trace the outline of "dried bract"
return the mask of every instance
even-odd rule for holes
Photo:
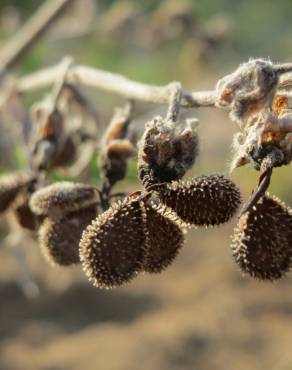
[[[19,195],[14,203],[12,207],[13,207],[13,214],[19,225],[24,228],[32,231],[36,230],[40,220],[38,215],[37,217],[31,210],[29,206],[29,200],[30,194]]]
[[[229,109],[230,113],[230,118],[241,125],[244,124],[246,119],[253,114],[263,109],[267,106],[271,105],[276,89],[278,81],[278,75],[275,71],[272,63],[269,61],[261,59],[253,59],[240,65],[236,71],[231,74],[226,76],[219,81],[216,88],[218,95],[216,103],[217,107]]]
[[[131,280],[142,270],[146,252],[145,245],[145,236],[143,224],[143,210],[139,199],[135,198],[127,198],[122,202],[116,203],[110,207],[107,211],[102,214],[89,225],[83,233],[80,243],[80,258],[82,262],[83,268],[90,281],[97,287],[111,288],[119,286]]]
[[[30,199],[30,207],[33,212],[38,215],[47,215],[62,214],[78,210],[82,208],[85,208],[98,202],[98,192],[93,186],[85,184],[64,181],[62,182],[58,182],[40,189],[33,194]]]
[[[66,138],[64,134],[64,118],[60,111],[56,107],[52,106],[52,102],[48,99],[35,105],[32,109],[32,115],[34,123],[34,131],[31,138],[31,145],[32,165],[37,170],[47,170],[59,165],[58,161],[58,157],[62,155]],[[74,155],[73,151],[72,155]]]
[[[96,207],[92,206],[69,214],[58,219],[46,218],[39,229],[38,236],[40,248],[45,258],[51,265],[68,266],[79,263],[80,262],[79,255],[79,242],[83,231],[97,215]]]
[[[188,120],[181,122],[166,121],[161,117],[156,117],[146,125],[146,129],[138,146],[138,167],[139,177],[146,189],[150,186],[154,184],[176,180],[182,178],[186,172],[193,166],[198,153],[198,136],[196,130],[197,124],[197,120]]]
[[[241,202],[241,197],[240,192],[236,185],[230,180],[220,175],[214,175],[197,177],[187,181],[172,182],[172,183],[159,186],[155,189],[158,193],[161,202],[174,211],[185,224],[197,226],[203,226],[218,225],[227,222],[235,213]]]
[[[240,217],[237,227],[232,238],[232,252],[235,260],[244,273],[246,273],[255,278],[262,280],[277,280],[287,273],[291,265],[292,255],[292,213],[276,197],[264,196],[254,207]]]

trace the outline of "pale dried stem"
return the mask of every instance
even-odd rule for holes
[[[167,113],[166,118],[167,121],[176,122],[176,121],[178,117],[180,107],[182,95],[182,88],[180,83],[178,82],[173,82],[172,86],[172,90],[169,96],[169,105]]]
[[[173,88],[173,83],[163,86],[157,86],[141,83],[128,79],[124,76],[86,66],[81,66],[77,65],[71,67],[67,74],[66,82],[72,84],[81,84],[93,88],[108,91],[115,94],[120,95],[128,99],[144,101],[145,102],[161,104],[165,105],[169,103],[169,98]],[[60,64],[31,74],[23,77],[18,80],[17,89],[20,93],[26,93],[51,86],[60,76]],[[181,106],[186,108],[199,107],[215,107],[216,91],[212,91],[192,92],[182,91]]]

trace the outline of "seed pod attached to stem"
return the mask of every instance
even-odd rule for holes
[[[103,136],[102,141],[101,151],[99,159],[99,166],[101,170],[102,184],[100,194],[101,202],[101,206],[105,211],[109,206],[110,193],[114,185],[119,181],[123,180],[127,173],[127,165],[128,159],[136,155],[136,151],[133,145],[126,137],[128,132],[128,128],[132,118],[133,109],[133,105],[130,101],[123,109],[117,109],[108,127]]]
[[[197,119],[191,119],[181,122],[177,122],[179,110],[181,94],[180,86],[173,86],[176,87],[171,97],[168,112],[165,119],[159,116],[147,123],[145,131],[138,145],[138,169],[139,177],[146,189],[155,184],[181,179],[184,175],[193,165],[198,153],[198,138],[196,130],[198,123]]]
[[[149,202],[144,202],[145,221],[144,225],[146,233],[146,239],[147,253],[144,265],[144,270],[149,273],[159,273],[168,267],[174,260],[183,246],[184,240],[183,232],[180,226],[173,220],[167,217],[166,212],[163,212],[162,206],[157,208]]]
[[[162,203],[173,210],[183,222],[190,226],[209,226],[218,225],[227,222],[234,214],[238,208],[241,202],[241,197],[240,192],[236,185],[230,180],[220,175],[201,176],[187,181],[180,181],[153,186],[153,190],[156,190]]]
[[[239,266],[243,272],[248,274],[253,277],[262,280],[275,280],[279,279],[287,273],[291,265],[292,257],[292,214],[278,198],[265,195],[250,210],[241,216],[232,238],[231,248],[235,261]]]
[[[145,235],[143,225],[143,210],[138,197],[127,198],[122,202],[115,203],[110,208],[91,223],[84,231],[80,243],[80,256],[84,270],[90,281],[97,287],[112,288],[122,285],[130,281],[142,270],[146,252],[145,245]]]
[[[41,250],[46,260],[52,265],[65,266],[69,266],[80,262],[79,255],[79,242],[83,231],[96,216],[97,212],[95,205],[90,207],[76,211],[59,218],[46,218],[40,227],[39,232],[39,242]]]

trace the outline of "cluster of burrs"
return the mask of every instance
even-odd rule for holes
[[[173,95],[169,110],[166,118],[158,117],[146,124],[146,129],[138,145],[138,169],[139,177],[144,187],[144,191],[138,191],[115,203],[106,211],[98,216],[83,232],[80,244],[80,257],[85,273],[95,286],[109,288],[116,287],[128,282],[142,272],[159,273],[171,264],[184,244],[184,234],[186,226],[212,226],[227,222],[234,214],[241,202],[240,192],[232,181],[219,175],[201,176],[184,181],[180,180],[184,175],[194,164],[198,151],[197,120],[178,121],[178,110],[180,95],[179,87]]]
[[[127,137],[129,124],[131,120],[132,104],[128,104],[122,109],[117,109],[101,141],[100,157],[98,164],[102,175],[100,189],[87,184],[62,181],[46,185],[44,176],[48,175],[50,170],[61,165],[59,161],[52,161],[53,158],[58,158],[58,147],[60,137],[55,132],[62,133],[62,122],[61,115],[56,108],[46,111],[45,119],[41,120],[37,126],[33,137],[37,138],[33,143],[38,144],[33,146],[37,150],[32,152],[32,157],[33,164],[42,163],[42,166],[33,166],[33,170],[14,173],[0,177],[0,213],[7,212],[11,219],[17,220],[17,225],[32,232],[36,232],[40,249],[44,257],[51,265],[66,266],[80,263],[79,250],[79,242],[83,231],[100,212],[109,208],[113,198],[125,196],[121,194],[112,194],[112,187],[126,176],[127,168],[127,160],[136,153],[133,146]],[[63,161],[61,167],[66,167]],[[43,159],[39,162],[35,159]]]
[[[291,210],[275,197],[266,195],[274,168],[289,164],[292,159],[292,112],[289,102],[291,80],[284,65],[276,65],[269,61],[258,59],[243,64],[233,73],[220,80],[217,86],[217,106],[224,107],[229,110],[231,120],[238,124],[241,131],[234,136],[234,143],[235,155],[232,165],[232,169],[250,163],[260,172],[258,187],[243,208],[232,241],[232,249],[235,260],[243,271],[258,279],[265,280],[275,280],[280,278],[291,269],[292,241],[292,225]]]
[[[194,119],[181,119],[180,114],[182,91],[179,83],[169,84],[169,107],[165,117],[159,116],[148,122],[136,149],[129,137],[129,127],[132,116],[132,103],[116,111],[101,141],[100,155],[98,164],[101,172],[101,185],[98,189],[93,186],[81,183],[61,182],[44,186],[45,177],[50,170],[59,166],[71,168],[73,149],[79,146],[75,140],[82,142],[90,139],[96,147],[96,136],[76,128],[68,132],[64,127],[64,109],[70,109],[62,92],[66,86],[73,98],[92,112],[90,105],[79,90],[66,85],[64,81],[58,87],[47,109],[34,109],[36,123],[31,142],[31,171],[2,177],[0,181],[0,213],[9,210],[22,227],[37,231],[40,246],[44,255],[52,264],[65,266],[81,262],[85,273],[96,287],[112,288],[127,283],[141,272],[158,273],[168,267],[178,254],[184,243],[184,234],[187,227],[214,226],[227,222],[235,213],[241,202],[240,192],[232,181],[218,174],[200,176],[183,180],[183,176],[193,167],[198,153],[199,143],[197,131],[198,121]],[[235,72],[219,81],[216,90],[216,106],[229,110],[231,120],[239,125],[240,131],[234,138],[235,156],[232,169],[251,162],[260,173],[258,186],[242,210],[232,240],[232,249],[235,260],[243,271],[258,279],[267,280],[278,279],[291,269],[292,211],[276,198],[266,194],[274,168],[289,164],[292,158],[292,112],[289,101],[292,78],[287,72],[292,66],[276,65],[264,60],[251,60],[238,68]],[[113,187],[126,176],[128,159],[138,154],[138,175],[144,189],[131,194],[113,193]]]
[[[157,117],[147,124],[145,131],[138,145],[138,174],[145,189],[125,196],[117,194],[124,199],[113,202],[115,195],[111,191],[114,184],[125,176],[128,158],[134,154],[134,148],[126,136],[131,111],[128,105],[125,109],[117,111],[103,137],[99,163],[102,173],[102,184],[100,190],[91,185],[63,181],[43,186],[36,175],[18,173],[2,177],[0,181],[0,207],[3,212],[8,209],[19,218],[23,216],[23,222],[31,221],[29,229],[37,231],[39,246],[46,260],[52,265],[67,266],[81,262],[84,270],[90,280],[98,287],[112,288],[128,282],[140,272],[158,273],[170,265],[183,246],[185,229],[189,226],[209,226],[218,225],[229,220],[238,208],[241,199],[239,191],[233,182],[219,175],[201,176],[184,181],[180,180],[193,165],[198,153],[197,120],[191,119],[179,122],[175,109],[170,109],[166,118]],[[26,206],[26,213],[18,211]],[[176,93],[174,100],[178,98]]]

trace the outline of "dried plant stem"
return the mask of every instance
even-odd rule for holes
[[[178,82],[173,82],[173,86],[172,91],[169,97],[169,106],[166,118],[169,121],[175,122],[177,119],[179,112],[182,95],[182,88],[180,83]]]
[[[41,7],[29,20],[15,35],[12,39],[0,52],[0,72],[14,66],[32,44],[41,37],[51,24],[51,22],[55,20],[69,4],[75,0],[47,0]]]
[[[117,94],[129,99],[160,104],[169,104],[170,95],[173,90],[173,83],[163,86],[157,86],[141,83],[128,79],[124,76],[86,66],[75,65],[71,67],[67,74],[66,82],[72,84],[81,84],[92,88],[104,90]],[[47,87],[53,84],[60,76],[62,69],[59,64],[52,67],[30,74],[19,79],[17,85],[17,90],[21,93],[25,93]],[[182,91],[181,106],[186,108],[199,107],[215,107],[216,92],[212,91],[192,92]]]

